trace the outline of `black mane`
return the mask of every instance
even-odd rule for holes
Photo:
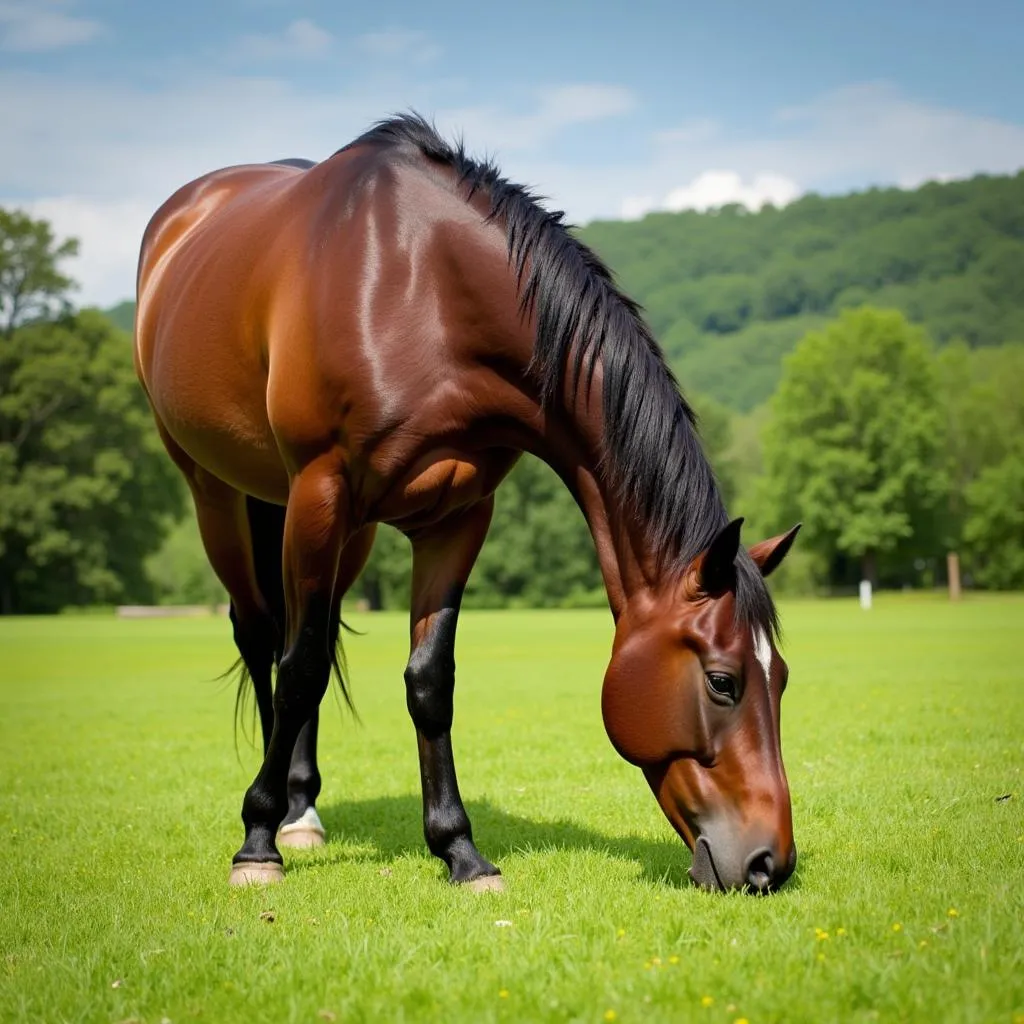
[[[676,381],[637,304],[619,290],[607,265],[571,233],[561,211],[547,211],[531,191],[504,178],[494,162],[471,159],[461,141],[452,147],[428,121],[416,114],[403,114],[377,123],[350,145],[414,146],[427,159],[451,168],[470,197],[480,191],[490,198],[490,219],[505,225],[510,261],[518,277],[522,311],[535,314],[536,336],[531,368],[539,380],[543,402],[552,403],[566,385],[588,387],[596,364],[601,364],[605,443],[602,474],[649,531],[652,546],[665,569],[682,570],[707,547],[728,519],[713,472],[697,435],[695,414],[681,394]],[[742,547],[737,562],[737,613],[742,620],[778,633],[777,616],[772,599],[756,566]]]

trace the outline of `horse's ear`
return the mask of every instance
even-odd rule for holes
[[[731,521],[721,529],[701,558],[699,573],[699,586],[702,593],[713,596],[724,593],[735,585],[735,560],[740,546],[740,532],[744,519],[740,517]]]
[[[802,524],[799,523],[785,533],[758,543],[750,547],[749,552],[753,560],[758,566],[763,577],[767,577],[782,561],[790,549]]]

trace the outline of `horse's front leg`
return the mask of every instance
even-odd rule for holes
[[[413,573],[411,623],[411,654],[405,674],[408,708],[416,729],[422,788],[425,838],[430,851],[446,863],[452,883],[465,883],[478,890],[503,888],[500,871],[479,853],[473,841],[470,822],[459,792],[453,756],[451,738],[455,676],[454,644],[462,592],[485,538],[494,506],[491,497],[424,532],[413,534]]]
[[[298,735],[317,709],[327,687],[331,666],[330,637],[335,616],[334,589],[339,557],[347,535],[345,490],[336,460],[325,457],[302,470],[292,481],[285,523],[282,564],[286,612],[285,644],[273,698],[274,724],[261,769],[244,797],[242,813],[246,839],[233,861],[230,883],[275,882],[283,877],[282,859],[275,843],[275,835],[289,808],[288,775]]]

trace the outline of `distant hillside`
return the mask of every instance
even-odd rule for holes
[[[119,328],[128,332],[132,332],[134,328],[135,302],[130,300],[126,300],[104,311],[107,317]]]
[[[1024,339],[1024,171],[1013,177],[980,177],[964,182],[928,184],[915,191],[890,189],[826,198],[811,194],[787,207],[752,213],[735,206],[709,213],[655,213],[637,222],[595,222],[579,233],[614,268],[627,292],[640,301],[687,389],[704,392],[737,410],[748,410],[771,395],[778,380],[781,358],[806,331],[847,306],[866,304],[901,309],[940,342],[960,337],[974,347]]]
[[[594,222],[579,233],[613,267],[626,291],[642,303],[686,390],[708,394],[736,411],[748,411],[770,396],[778,382],[782,358],[804,334],[848,306],[866,304],[901,309],[940,342],[961,337],[974,347],[1024,339],[1024,174],[1009,177],[977,177],[969,181],[926,185],[914,191],[886,189],[835,197],[809,195],[783,209],[767,208],[755,214],[735,205],[708,213],[654,213],[637,222]],[[127,300],[107,312],[117,325],[131,331],[135,304]]]

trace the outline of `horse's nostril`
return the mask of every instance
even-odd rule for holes
[[[767,891],[773,880],[774,862],[771,851],[765,847],[754,852],[747,861],[746,870],[746,883],[754,892],[761,893]]]

